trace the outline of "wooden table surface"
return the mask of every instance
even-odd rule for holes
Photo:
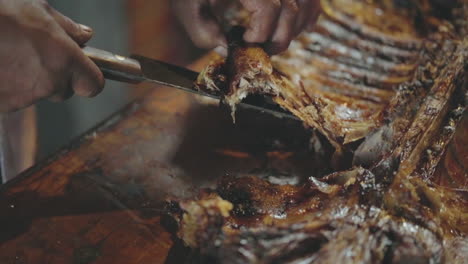
[[[210,186],[218,177],[228,174],[269,173],[293,175],[304,177],[315,171],[308,148],[310,133],[295,121],[282,120],[259,113],[240,110],[237,115],[237,124],[233,124],[229,114],[214,104],[202,101],[196,96],[168,88],[161,87],[153,90],[62,150],[54,156],[30,169],[13,181],[0,187],[0,264],[20,263],[133,264],[181,263],[187,252],[160,221],[164,212],[162,204],[168,195],[182,197],[192,194],[201,186]],[[205,62],[200,61],[195,68],[199,69]]]

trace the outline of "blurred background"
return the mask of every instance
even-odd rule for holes
[[[185,65],[191,62],[200,54],[200,50],[195,49],[171,14],[167,0],[59,0],[49,0],[50,5],[77,22],[90,26],[94,29],[94,36],[88,45],[125,55],[135,53],[181,65]],[[36,106],[38,135],[36,160],[45,158],[78,136],[82,134],[130,102],[138,95],[144,93],[145,85],[133,87],[129,85],[112,81],[107,81],[105,90],[94,99],[78,98],[73,98],[63,103],[41,102]]]
[[[0,136],[0,183],[7,181],[36,162],[44,159],[69,143],[74,139],[86,132],[132,101],[138,96],[143,96],[146,90],[154,88],[151,84],[142,84],[135,86],[111,81],[107,81],[104,91],[94,99],[80,98],[73,98],[63,103],[54,103],[45,100],[30,108],[20,111],[0,116],[0,134],[4,135],[3,142]],[[94,29],[94,36],[88,45],[123,55],[138,54],[179,65],[186,65],[192,62],[204,52],[196,49],[186,35],[172,14],[167,0],[48,0],[51,6],[70,18],[79,23],[87,25]]]

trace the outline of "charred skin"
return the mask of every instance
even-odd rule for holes
[[[306,125],[317,129],[328,138],[339,153],[344,145],[361,139],[382,123],[382,112],[393,97],[397,86],[411,78],[417,65],[417,58],[422,45],[421,31],[425,31],[413,17],[422,12],[421,7],[401,6],[391,1],[372,1],[371,5],[367,1],[325,0],[321,2],[323,12],[312,32],[304,33],[292,42],[289,50],[270,59],[259,45],[248,45],[240,41],[242,34],[232,38],[227,62],[217,61],[207,67],[214,70],[219,75],[212,75],[213,71],[204,71],[196,85],[200,89],[214,89],[222,92],[225,96],[225,102],[235,110],[235,105],[249,94],[263,94],[273,97],[274,101],[300,118]],[[220,75],[228,76],[224,82],[212,82]]]
[[[317,129],[339,150],[347,148],[347,143],[362,139],[353,149],[353,169],[332,173],[322,178],[310,178],[300,185],[277,185],[254,176],[221,178],[216,189],[196,199],[180,201],[181,211],[173,216],[179,224],[179,236],[191,247],[221,263],[465,263],[468,258],[468,181],[466,137],[468,115],[465,111],[468,86],[468,44],[467,31],[468,3],[461,0],[443,4],[438,1],[371,1],[325,0],[320,2],[324,12],[313,32],[301,35],[284,54],[271,58],[271,65],[258,48],[246,47],[236,50],[226,62],[220,60],[211,70],[219,76],[214,88],[230,97],[238,97],[237,91],[267,94],[282,106],[298,116],[308,125]],[[196,243],[188,242],[183,234],[193,234],[195,229],[199,237]],[[201,74],[200,89],[205,89],[210,76]],[[240,85],[242,78],[248,79],[247,85]],[[200,221],[185,221],[189,216]],[[198,206],[187,207],[188,202]],[[383,13],[386,20],[378,19]]]
[[[242,41],[243,29],[239,27],[234,27],[230,32],[228,38],[230,51],[226,62],[228,78],[228,91],[224,98],[224,102],[228,104],[232,110],[232,116],[235,121],[235,111],[236,105],[244,99],[250,94],[260,93],[277,96],[279,88],[272,77],[274,70],[270,58],[259,45],[251,44],[247,44]]]

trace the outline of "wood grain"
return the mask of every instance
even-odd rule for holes
[[[317,169],[319,161],[310,159],[311,153],[308,147],[311,132],[304,130],[301,124],[294,121],[280,120],[257,112],[239,111],[237,124],[233,124],[228,112],[209,101],[169,88],[156,88],[62,150],[54,156],[30,169],[13,181],[0,188],[0,263],[72,263],[76,264],[99,263],[127,264],[150,263],[180,263],[187,253],[183,246],[174,241],[166,225],[161,223],[164,199],[168,196],[184,196],[190,194],[199,187],[213,184],[218,177],[228,174],[262,173],[266,175],[273,170],[300,178],[310,176],[310,172],[320,173]],[[193,67],[198,70],[208,60],[209,55]]]

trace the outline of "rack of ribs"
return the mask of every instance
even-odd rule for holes
[[[254,176],[221,178],[216,189],[202,190],[198,197],[190,199],[173,199],[168,202],[172,217],[178,225],[177,234],[187,246],[198,251],[213,263],[465,263],[468,258],[468,164],[467,143],[468,115],[464,113],[467,101],[468,41],[468,5],[467,1],[321,0],[322,12],[313,31],[301,34],[286,52],[271,58],[259,47],[232,40],[228,59],[215,59],[201,74],[196,84],[199,89],[217,90],[225,95],[224,102],[233,107],[250,94],[264,94],[301,119],[305,125],[317,130],[333,145],[337,157],[345,153],[352,155],[352,164],[344,170],[337,164],[334,172],[322,177],[311,177],[298,185],[276,184]]]

